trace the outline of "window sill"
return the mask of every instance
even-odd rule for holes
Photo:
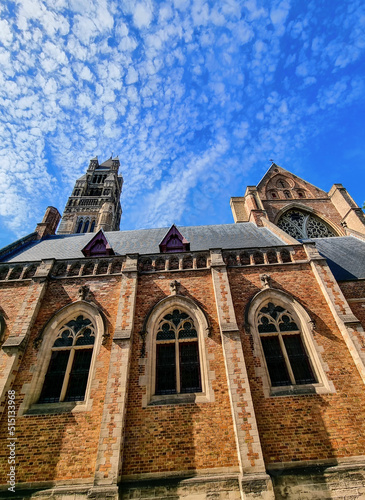
[[[183,404],[189,404],[206,403],[210,401],[205,393],[185,393],[183,394],[157,395],[153,395],[149,401],[148,406],[170,405]]]
[[[76,401],[74,402],[66,402],[34,404],[24,413],[25,416],[30,415],[55,414],[71,413],[87,411],[90,410],[86,401]]]
[[[270,397],[283,396],[311,395],[316,394],[327,394],[333,392],[327,387],[324,384],[318,383],[314,384],[295,385],[275,387],[271,387],[270,392]]]

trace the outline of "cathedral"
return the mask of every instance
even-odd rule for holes
[[[328,193],[273,163],[261,181],[230,201],[234,224],[193,226],[120,231],[122,179],[118,157],[101,163],[94,157],[85,174],[77,180],[62,215],[50,206],[34,232],[0,250],[1,471],[0,498],[71,500],[103,499],[122,500],[143,498],[201,500],[365,499],[365,217],[342,184],[335,184]]]

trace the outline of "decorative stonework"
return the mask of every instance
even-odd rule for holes
[[[318,217],[313,214],[297,209],[291,209],[284,213],[277,222],[278,227],[289,234],[291,236],[297,239],[329,237],[337,236],[336,235],[333,230]]]

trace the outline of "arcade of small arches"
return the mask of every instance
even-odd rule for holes
[[[76,229],[76,233],[89,233],[87,232],[93,233],[95,230],[96,221],[95,219],[85,218],[80,218],[77,223]]]
[[[270,183],[270,187],[267,190],[267,194],[268,198],[273,199],[280,199],[303,198],[308,198],[309,193],[305,189],[301,188],[294,187],[294,183],[287,179],[279,178],[274,184]]]
[[[92,178],[92,183],[97,184],[104,183],[105,180],[107,176],[106,174],[104,175],[94,175],[93,180]]]

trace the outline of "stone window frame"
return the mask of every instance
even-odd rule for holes
[[[0,342],[2,342],[5,336],[6,324],[4,317],[4,315],[1,311],[0,313]]]
[[[98,354],[99,354],[103,338],[106,334],[106,329],[104,320],[99,310],[91,304],[82,300],[66,306],[61,309],[48,321],[42,333],[41,345],[37,354],[37,359],[31,368],[32,376],[30,383],[24,384],[21,391],[24,395],[24,399],[19,408],[19,416],[26,414],[36,414],[89,411],[91,410],[93,401],[90,396],[91,388],[95,376]],[[45,403],[37,403],[40,397],[51,358],[53,345],[61,327],[70,321],[81,315],[91,321],[95,332],[95,340],[92,357],[90,365],[87,386],[85,392],[84,401]]]
[[[206,341],[209,333],[209,326],[205,314],[197,304],[191,299],[181,296],[176,295],[164,299],[157,304],[146,319],[145,334],[145,357],[140,360],[140,364],[145,365],[145,375],[140,376],[139,385],[146,390],[142,400],[142,406],[146,407],[150,405],[162,405],[196,403],[205,403],[214,401],[214,394],[212,386],[212,382],[215,378],[214,372],[209,367],[209,358]],[[202,391],[194,393],[182,393],[166,395],[161,395],[155,394],[156,380],[156,338],[159,324],[162,318],[175,309],[179,309],[189,315],[192,319],[198,334],[198,346],[200,366],[200,374]]]
[[[329,371],[328,365],[323,360],[321,354],[323,351],[323,347],[317,344],[313,334],[314,324],[304,307],[290,295],[280,290],[270,288],[261,291],[253,297],[246,312],[246,328],[252,335],[253,340],[254,356],[260,360],[260,366],[255,366],[256,375],[262,380],[264,395],[266,397],[317,394],[326,394],[336,392],[333,384],[329,379],[327,375]],[[286,309],[293,317],[300,329],[301,337],[304,346],[312,369],[317,382],[308,384],[298,385],[279,386],[275,387],[272,386],[260,337],[257,318],[260,310],[267,305],[271,302]]]

